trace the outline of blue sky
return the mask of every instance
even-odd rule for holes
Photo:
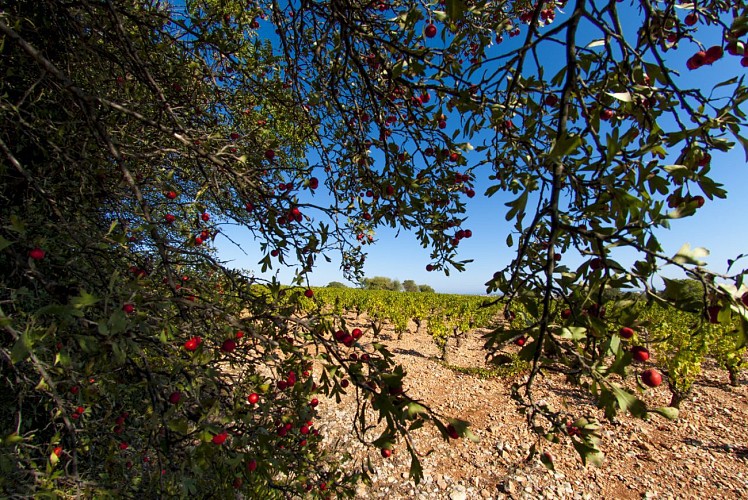
[[[420,284],[429,284],[439,292],[476,294],[485,293],[484,284],[494,273],[510,263],[515,249],[506,247],[505,240],[511,226],[504,217],[508,209],[503,205],[510,198],[500,193],[491,198],[486,198],[483,193],[489,184],[487,171],[476,170],[475,199],[466,199],[468,220],[462,227],[472,229],[473,238],[461,240],[459,248],[459,259],[473,259],[464,273],[452,272],[449,277],[440,272],[427,272],[425,267],[430,261],[429,250],[421,247],[414,235],[403,231],[396,235],[396,231],[385,227],[378,229],[376,244],[368,246],[368,255],[365,270],[367,276],[384,276],[401,280],[411,279]],[[748,214],[748,172],[743,150],[740,146],[727,153],[712,153],[712,176],[715,181],[725,185],[728,191],[727,200],[709,200],[694,216],[672,221],[671,230],[657,233],[666,254],[674,254],[684,243],[707,248],[712,252],[706,259],[708,267],[718,272],[725,272],[727,260],[748,251],[748,234],[744,220]],[[713,84],[746,71],[740,65],[740,59],[727,55],[712,66],[689,72],[685,66],[685,60],[699,48],[691,42],[683,42],[681,47],[668,53],[670,68],[682,71],[680,83],[685,86],[699,87],[707,93]],[[246,254],[220,235],[216,240],[220,258],[231,261],[232,267],[247,269],[259,274],[258,261],[262,258],[258,244],[252,241],[250,233],[234,228],[224,228],[233,239],[241,242]],[[331,254],[332,264],[320,259],[318,266],[309,279],[312,286],[323,286],[332,281],[343,281],[339,257]],[[515,48],[522,37],[506,40],[494,51]],[[282,282],[289,282],[294,272],[283,268],[275,270]],[[616,255],[622,263],[633,260],[633,252]],[[477,164],[480,158],[476,152],[470,152],[467,157],[470,163]],[[664,269],[661,274],[671,277],[680,277],[677,270]],[[563,263],[573,266],[580,262],[569,255]],[[701,40],[707,48],[719,40]],[[549,61],[560,59],[549,53]],[[632,27],[636,23],[624,23]],[[745,262],[739,268],[748,267]],[[274,273],[265,273],[267,278]]]

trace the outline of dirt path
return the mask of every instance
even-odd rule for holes
[[[446,368],[434,359],[439,352],[432,338],[413,326],[400,342],[393,331],[385,329],[380,337],[407,371],[406,388],[411,395],[422,400],[442,413],[470,421],[474,432],[481,440],[478,444],[465,440],[445,442],[431,426],[417,431],[414,435],[419,451],[429,454],[422,458],[425,479],[418,487],[408,480],[409,456],[404,447],[386,461],[374,450],[368,450],[376,472],[371,487],[361,485],[357,493],[358,498],[471,499],[475,498],[622,499],[647,498],[748,498],[748,377],[744,374],[738,387],[729,387],[727,373],[712,366],[706,366],[689,399],[683,402],[681,416],[678,421],[667,421],[655,415],[647,422],[624,415],[616,425],[607,422],[588,397],[564,383],[561,376],[553,375],[539,380],[537,390],[551,406],[557,408],[564,404],[580,413],[596,413],[604,424],[602,449],[606,458],[602,467],[584,467],[569,442],[545,447],[554,456],[555,472],[548,471],[538,460],[526,462],[527,450],[535,440],[509,394],[513,380],[504,378],[482,379]],[[362,458],[368,452],[350,432],[354,409],[353,395],[349,394],[348,399],[338,406],[332,399],[320,405],[327,440]],[[451,346],[448,356],[451,364],[468,367],[485,367],[480,332],[471,332],[459,347]],[[651,406],[665,406],[669,400],[669,392],[664,385],[641,396]],[[352,321],[349,326],[368,327],[364,321]]]

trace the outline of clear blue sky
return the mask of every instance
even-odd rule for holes
[[[484,283],[497,271],[509,264],[514,254],[514,249],[506,247],[505,240],[511,226],[504,217],[508,209],[503,205],[510,198],[498,193],[490,199],[483,196],[490,172],[476,170],[476,198],[466,199],[468,220],[462,227],[472,229],[473,237],[460,241],[459,254],[460,259],[473,259],[464,273],[452,272],[449,277],[440,272],[427,272],[425,267],[430,261],[429,250],[421,247],[414,235],[403,231],[396,237],[396,231],[386,227],[378,228],[376,244],[368,246],[368,255],[365,270],[367,276],[385,276],[402,281],[408,279],[434,287],[438,292],[478,294],[485,293]],[[659,232],[658,236],[667,254],[673,255],[684,243],[708,248],[712,254],[706,258],[708,267],[718,272],[725,272],[727,260],[748,251],[748,232],[745,220],[748,215],[748,170],[743,149],[739,146],[728,153],[712,153],[712,179],[727,186],[728,196],[726,200],[709,200],[694,216],[673,221],[671,230]],[[671,68],[681,71],[680,85],[687,87],[699,87],[707,93],[714,84],[746,70],[740,66],[740,59],[726,54],[723,59],[694,71],[686,70],[685,59],[698,50],[692,42],[683,42],[678,49],[669,52],[668,59]],[[253,242],[250,234],[235,228],[224,228],[233,239],[241,242],[244,252],[219,235],[216,241],[220,258],[232,261],[232,267],[252,270],[259,275],[258,261],[262,258],[258,244]],[[323,286],[332,281],[343,281],[338,255],[330,255],[332,262],[328,264],[322,259],[309,279],[313,286]],[[496,50],[516,48],[522,37],[507,39]],[[289,282],[294,271],[282,268],[274,270],[283,282]],[[479,153],[469,152],[467,158],[472,165],[480,160]],[[622,263],[633,260],[631,251],[618,257]],[[573,256],[567,256],[563,262],[572,266],[579,263]],[[679,276],[677,271],[665,269],[662,274],[673,277]],[[706,39],[702,41],[707,47],[719,41]],[[548,53],[548,61],[562,60]],[[265,273],[267,278],[274,273]],[[635,23],[624,23],[631,27]],[[748,266],[746,261],[740,268]]]

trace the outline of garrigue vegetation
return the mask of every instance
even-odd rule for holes
[[[630,346],[667,342],[667,376],[677,405],[705,354],[715,355],[737,375],[742,363],[748,309],[739,256],[720,274],[704,268],[701,250],[685,246],[675,255],[665,255],[657,235],[730,190],[712,179],[711,162],[738,143],[746,150],[743,77],[748,19],[745,5],[720,0],[683,4],[667,1],[439,1],[91,0],[0,0],[0,492],[8,497],[230,496],[235,489],[252,498],[351,495],[367,469],[325,452],[316,425],[317,407],[347,384],[387,427],[371,445],[385,455],[397,446],[412,456],[411,475],[418,482],[422,473],[409,431],[428,425],[448,440],[471,436],[468,423],[415,401],[403,391],[403,373],[383,344],[359,341],[370,333],[344,326],[344,295],[330,306],[307,281],[318,259],[338,254],[345,279],[363,280],[366,250],[382,225],[412,231],[431,253],[427,271],[460,271],[459,242],[471,236],[465,198],[500,195],[510,200],[495,215],[507,221],[506,242],[515,252],[510,264],[486,277],[486,292],[502,296],[494,307],[427,305],[445,319],[428,322],[435,337],[442,340],[499,316],[510,320],[510,329],[496,328],[485,340],[489,355],[519,338],[530,369],[513,394],[539,438],[531,450],[550,466],[543,439],[569,440],[585,462],[601,460],[595,422],[570,433],[563,412],[538,403],[533,382],[548,365],[566,367],[572,382],[590,391],[611,418],[619,411],[676,416],[674,408],[649,409],[618,379],[633,376],[652,387],[663,381],[659,370],[637,368],[647,352]],[[214,244],[235,224],[247,229],[262,252],[261,272],[287,264],[297,270],[288,286],[231,269],[218,255]],[[678,269],[699,283],[700,299],[686,298],[684,288],[671,281],[661,297],[653,284],[663,265]],[[415,313],[379,310],[373,291],[367,312],[400,325]],[[712,89],[696,88],[685,72],[709,73],[723,75]],[[691,312],[666,321],[648,301]],[[637,255],[631,267],[616,261],[620,246]],[[582,265],[570,268],[561,254],[582,255]],[[490,182],[484,193],[476,192],[478,176]]]

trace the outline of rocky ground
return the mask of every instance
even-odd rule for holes
[[[408,478],[409,456],[404,446],[388,459],[361,445],[351,433],[355,403],[353,397],[339,405],[332,400],[320,403],[321,422],[327,422],[323,431],[331,445],[351,452],[359,459],[369,454],[375,469],[372,486],[361,485],[356,493],[359,498],[418,499],[529,498],[568,499],[699,498],[748,498],[748,376],[744,373],[737,387],[728,386],[728,374],[712,365],[706,366],[689,399],[682,403],[680,419],[669,422],[655,415],[647,422],[624,415],[614,424],[604,420],[602,449],[606,459],[601,467],[583,467],[576,453],[569,443],[545,445],[554,458],[555,472],[548,471],[537,459],[526,462],[527,452],[534,438],[509,394],[514,379],[501,378],[483,379],[452,370],[435,360],[440,352],[431,337],[413,327],[400,341],[393,332],[385,330],[379,340],[384,341],[407,371],[406,388],[409,394],[444,414],[470,421],[474,432],[481,439],[478,444],[465,440],[445,442],[432,426],[414,432],[414,440],[423,457],[424,481],[417,486]],[[564,383],[561,376],[550,375],[537,381],[538,392],[553,407],[564,405],[572,412],[600,414],[592,400]],[[449,348],[450,364],[468,367],[485,367],[480,332],[471,332],[461,345]],[[642,397],[650,406],[665,406],[669,401],[669,392],[664,383],[660,388],[648,390]],[[367,325],[361,317],[358,325],[349,323],[349,327]]]

